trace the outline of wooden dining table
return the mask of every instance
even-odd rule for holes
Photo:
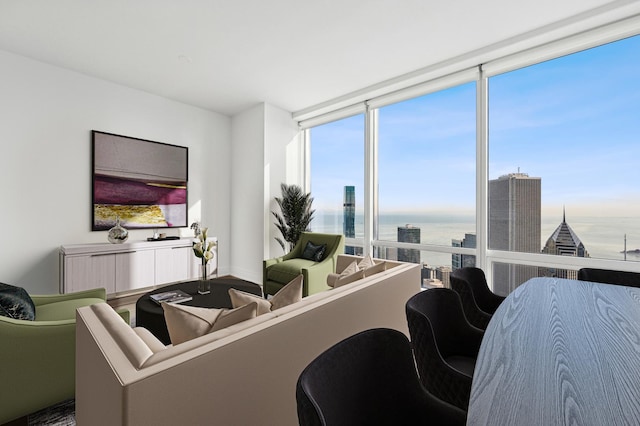
[[[553,278],[533,278],[515,289],[505,300],[494,314],[485,332],[474,371],[467,421],[467,425],[640,425],[640,288]]]

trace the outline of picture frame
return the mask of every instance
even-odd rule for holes
[[[118,218],[122,227],[129,229],[187,227],[188,193],[188,147],[92,130],[92,231],[107,230],[114,226]]]

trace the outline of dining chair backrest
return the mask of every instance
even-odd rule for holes
[[[487,283],[485,274],[482,269],[474,267],[464,267],[452,271],[451,278],[457,281],[464,281],[469,284],[469,288],[478,307],[484,312],[492,315],[505,298],[492,292]]]
[[[491,318],[491,314],[484,311],[479,307],[474,295],[472,284],[467,272],[466,274],[462,267],[453,271],[450,276],[450,283],[451,287],[460,297],[465,315],[468,321],[475,326],[483,330],[486,329]]]
[[[300,425],[358,425],[381,424],[441,424],[464,425],[466,416],[463,411],[429,394],[420,383],[408,339],[400,331],[382,328],[364,331],[341,341],[318,356],[303,370],[297,382],[296,397]]]
[[[610,270],[590,268],[583,268],[578,271],[578,280],[610,284],[614,284],[635,287],[640,287],[640,273],[624,271]]]
[[[412,297],[407,303],[406,309],[413,318],[413,320],[429,325],[439,352],[441,356],[446,357],[458,352],[459,340],[458,336],[460,335],[462,330],[468,329],[471,325],[468,321],[463,311],[459,295],[455,292],[449,289],[443,288],[436,288],[425,290]]]
[[[454,290],[443,288],[436,288],[422,291],[411,297],[406,304],[406,315],[417,367],[422,384],[435,396],[466,411],[468,405],[473,373],[461,370],[451,359],[464,360],[467,365],[474,365],[484,332],[470,324],[463,311],[459,295]]]

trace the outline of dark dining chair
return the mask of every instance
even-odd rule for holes
[[[435,288],[422,291],[410,298],[406,304],[406,313],[411,340],[420,379],[423,385],[433,395],[466,411],[468,407],[475,364],[484,332],[468,322],[463,311],[459,295],[454,290],[443,288]]]
[[[614,284],[635,287],[640,287],[640,273],[637,273],[625,271],[610,270],[590,268],[581,268],[578,272],[578,280],[610,284]]]
[[[364,331],[347,338],[331,347],[314,359],[300,374],[296,388],[297,411],[300,425],[401,425],[415,424],[430,425],[464,425],[466,420],[465,412],[429,394],[419,381],[409,341],[404,334],[396,330],[381,328]]]
[[[494,293],[490,290],[487,284],[485,275],[482,269],[471,267],[466,267],[453,270],[450,276],[451,288],[459,294],[462,302],[464,313],[471,324],[483,330],[486,328],[492,316],[495,311],[505,298]]]

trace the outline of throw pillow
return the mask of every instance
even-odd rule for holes
[[[348,265],[341,273],[340,275],[342,276],[346,276],[354,273],[358,271],[359,269],[357,261],[354,261]]]
[[[387,266],[386,262],[381,262],[372,266],[364,269],[365,278],[370,276],[386,270],[386,266]]]
[[[33,301],[26,291],[22,288],[2,283],[0,283],[0,315],[14,319],[35,321],[35,306]]]
[[[238,290],[232,288],[228,290],[232,305],[235,308],[251,302],[257,303],[257,315],[259,315],[284,307],[302,300],[303,286],[303,275],[300,274],[277,292],[269,301],[259,296]]]
[[[371,255],[368,255],[362,259],[358,264],[358,268],[361,269],[365,269],[369,267],[371,267],[375,265],[375,263],[372,258]]]
[[[348,265],[341,273],[337,274],[333,273],[329,273],[327,277],[327,285],[330,287],[335,287],[335,283],[341,278],[359,271],[358,264],[357,266],[357,261],[354,261]]]
[[[176,345],[246,320],[256,317],[257,309],[257,303],[253,302],[235,309],[220,309],[195,307],[177,304],[163,302],[161,305],[163,309],[168,331],[172,344]]]
[[[356,281],[360,279],[364,278],[364,270],[358,270],[357,272],[344,276],[340,277],[334,284],[334,288],[338,288],[339,287]]]
[[[316,245],[309,241],[308,241],[302,253],[301,257],[305,259],[314,261],[319,263],[323,258],[324,254],[326,250],[326,244]]]

